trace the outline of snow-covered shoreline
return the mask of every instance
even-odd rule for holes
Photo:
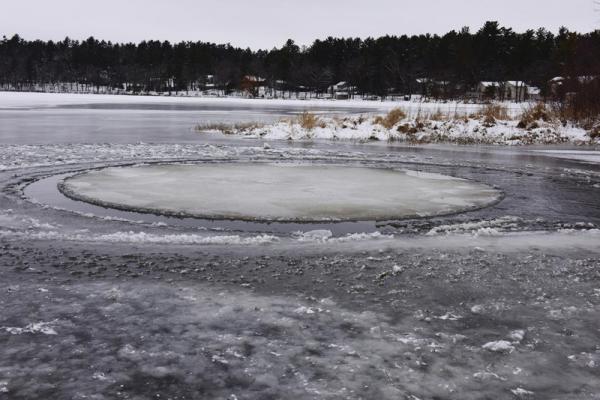
[[[436,110],[435,114],[419,113],[408,110],[403,117],[390,124],[380,121],[386,116],[361,115],[342,118],[336,117],[314,117],[313,126],[308,126],[299,119],[283,120],[270,125],[259,125],[223,127],[197,127],[198,132],[209,131],[237,135],[250,139],[281,140],[340,140],[366,142],[371,141],[404,142],[414,144],[441,143],[462,144],[511,145],[539,145],[568,143],[577,145],[598,144],[598,138],[592,138],[587,131],[570,123],[564,124],[558,121],[535,120],[524,126],[519,118],[496,119],[477,114],[465,115],[448,115]]]

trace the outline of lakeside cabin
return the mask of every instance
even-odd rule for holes
[[[331,98],[338,100],[345,100],[349,99],[354,88],[349,85],[347,81],[341,81],[337,83],[328,87],[328,92],[331,96]]]
[[[476,97],[480,100],[493,99],[507,101],[513,101],[517,102],[529,100],[530,101],[537,101],[541,99],[541,90],[537,87],[526,84],[524,81],[481,81],[477,86],[474,97]]]

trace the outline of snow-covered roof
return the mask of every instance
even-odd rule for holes
[[[512,80],[514,81],[482,81],[481,80],[480,85],[484,87],[495,87],[506,86],[521,87],[525,87],[528,85],[523,81],[516,81]]]
[[[527,93],[531,95],[539,95],[541,92],[540,88],[533,86],[527,86]]]
[[[585,83],[590,82],[597,78],[598,77],[591,75],[587,75],[589,76],[577,76],[575,79],[581,83]],[[569,78],[562,77],[558,76],[560,77],[554,77],[548,82],[553,83],[560,84]]]
[[[500,82],[490,81],[481,81],[480,84],[481,85],[485,87],[496,87],[500,86]]]
[[[437,80],[429,78],[418,78],[414,80],[417,82],[423,84],[429,83],[439,85],[447,85],[450,83],[449,81]]]
[[[258,82],[262,82],[266,81],[266,79],[258,76],[248,75],[247,75],[243,78],[249,81]]]
[[[593,81],[595,78],[596,80],[596,76],[592,76],[591,75],[587,76],[578,76],[577,79],[580,83],[585,83]]]
[[[346,90],[348,87],[348,83],[345,81],[341,81],[337,83],[328,87],[329,92],[330,91],[333,90],[337,91],[343,88],[343,90]]]

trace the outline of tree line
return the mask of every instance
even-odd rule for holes
[[[436,96],[461,97],[480,81],[522,80],[548,91],[548,80],[557,76],[597,76],[600,70],[600,31],[582,34],[561,28],[556,34],[542,28],[519,33],[491,21],[474,33],[467,28],[441,35],[385,36],[377,38],[330,38],[314,41],[310,46],[300,47],[290,39],[282,47],[256,51],[220,44],[187,41],[174,44],[167,41],[143,41],[139,43],[113,43],[91,37],[81,42],[67,38],[62,41],[28,41],[17,35],[0,40],[0,83],[13,85],[76,82],[94,86],[122,88],[125,83],[130,91],[149,91],[184,90],[205,84],[209,76],[216,86],[226,91],[238,90],[244,86],[244,76],[263,77],[267,85],[290,91],[307,91],[323,93],[332,83],[347,81],[356,92],[385,96],[392,92],[404,94],[418,93],[422,81],[444,82],[445,91]]]

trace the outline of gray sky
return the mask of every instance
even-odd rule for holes
[[[486,20],[495,20],[518,31],[530,28],[544,27],[555,32],[562,26],[582,32],[600,29],[600,7],[592,0],[167,0],[0,0],[0,35],[11,36],[17,32],[26,39],[62,40],[66,35],[76,40],[92,36],[102,39],[121,42],[130,41],[138,42],[145,39],[207,41],[254,48],[269,48],[282,45],[288,37],[300,44],[310,44],[315,38],[336,37],[359,37],[427,33],[443,33],[466,25],[477,31]]]

